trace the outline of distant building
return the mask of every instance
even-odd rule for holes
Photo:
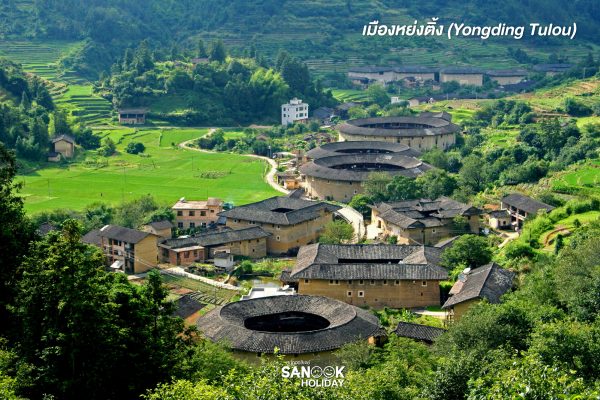
[[[52,138],[52,145],[54,151],[48,154],[48,161],[54,162],[58,162],[62,158],[72,158],[74,155],[75,141],[70,135],[63,134],[56,137]]]
[[[193,65],[202,64],[206,64],[210,62],[209,58],[205,57],[198,57],[196,58],[192,58],[191,61]]]
[[[361,104],[356,102],[346,102],[341,104],[336,107],[336,111],[342,119],[347,119],[348,117],[348,112],[351,108],[361,106]]]
[[[408,100],[409,106],[413,107],[417,106],[421,104],[431,104],[435,102],[434,98],[430,96],[419,96],[417,97],[413,97]]]
[[[513,193],[502,198],[500,206],[501,210],[507,210],[510,215],[512,224],[518,227],[522,226],[524,220],[531,215],[535,215],[542,209],[548,212],[552,211],[555,207],[536,200],[524,195],[517,193]]]
[[[447,197],[441,197],[435,200],[425,199],[410,200],[376,204],[371,207],[372,211],[371,222],[387,236],[396,236],[399,244],[419,244],[432,245],[443,239],[457,235],[454,219],[459,216],[464,217],[468,223],[468,233],[479,234],[479,216],[483,213],[480,209],[454,200]]]
[[[501,296],[511,289],[513,285],[514,273],[504,269],[495,263],[491,263],[484,266],[471,270],[467,270],[461,274],[453,286],[450,292],[451,297],[445,302],[442,308],[446,310],[447,315],[447,319],[457,321],[466,313],[469,308],[484,298],[491,303],[499,303]]]
[[[223,201],[218,198],[209,198],[205,201],[187,200],[185,198],[181,198],[178,202],[173,205],[172,209],[175,215],[175,222],[178,229],[185,229],[205,227],[212,223],[216,223],[219,214],[223,209]]]
[[[159,243],[161,262],[169,263],[173,265],[190,265],[197,262],[203,262],[209,259],[215,258],[218,253],[222,253],[253,258],[261,258],[266,256],[267,252],[267,238],[271,235],[259,227],[247,227],[244,229],[231,229],[218,232],[205,233],[194,237],[170,239],[164,240]]]
[[[543,73],[547,76],[553,76],[558,74],[567,72],[575,66],[574,64],[562,63],[557,63],[553,64],[538,64],[533,67],[533,71]]]
[[[318,108],[312,112],[312,118],[317,120],[321,123],[330,123],[331,121],[332,116],[333,118],[335,112],[334,109],[326,107],[321,107],[319,108]]]
[[[439,76],[439,80],[441,83],[455,81],[462,85],[483,86],[483,71],[476,68],[462,67],[449,67],[440,70]]]
[[[444,268],[438,265],[442,250],[434,247],[403,245],[340,245],[312,244],[301,248],[298,254],[297,262],[288,279],[298,280],[298,294],[326,296],[357,306],[407,308],[440,305],[440,291],[439,282],[448,278],[448,273]]]
[[[100,247],[106,258],[107,265],[114,270],[119,270],[131,274],[135,274],[145,272],[152,268],[156,267],[158,262],[158,255],[157,244],[158,236],[148,232],[144,232],[124,227],[113,225],[107,225],[97,231],[93,231],[84,236],[83,241],[92,244],[99,239]]]
[[[229,272],[233,271],[235,264],[234,255],[226,250],[222,251],[216,251],[213,257],[214,262],[214,266],[218,269],[220,269],[226,272]]]
[[[528,74],[526,70],[520,69],[508,69],[506,70],[491,70],[487,72],[487,74],[491,80],[501,85],[510,85],[517,84],[521,82],[526,79]]]
[[[294,98],[289,101],[291,102],[281,105],[281,124],[285,126],[292,123],[297,122],[307,122],[308,120],[309,105],[296,98]]]
[[[419,324],[402,321],[398,323],[397,327],[393,332],[400,337],[404,337],[412,339],[423,342],[427,344],[431,344],[441,335],[446,331],[445,329]]]
[[[436,69],[422,66],[397,66],[393,67],[357,67],[349,69],[347,76],[354,84],[361,86],[367,86],[371,83],[376,83],[386,85],[390,83],[412,78],[413,81],[423,81],[435,80],[436,74]]]
[[[227,218],[226,226],[235,229],[246,228],[250,226],[258,226],[271,234],[267,240],[267,253],[272,254],[280,254],[293,253],[301,246],[316,242],[325,226],[333,220],[333,213],[341,207],[326,203],[286,197],[273,197],[262,201],[241,206],[220,213],[219,215]]]
[[[142,227],[142,231],[149,232],[163,238],[171,238],[172,234],[172,229],[174,226],[172,222],[168,220],[163,220],[159,221],[151,222]]]
[[[128,108],[124,109],[118,109],[118,120],[120,124],[126,124],[130,125],[137,124],[145,124],[146,119],[146,115],[148,110],[144,108]]]

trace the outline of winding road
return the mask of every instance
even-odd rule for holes
[[[244,156],[256,158],[264,160],[272,167],[265,177],[265,181],[273,188],[281,193],[288,194],[290,191],[282,187],[277,183],[275,179],[275,175],[277,171],[277,165],[276,161],[268,157],[261,156],[252,154],[243,154]],[[209,153],[217,153],[214,151],[202,149],[190,146],[190,143],[199,139],[197,138],[185,141],[178,144],[179,147],[182,148],[195,151]],[[209,136],[216,131],[216,128],[210,128],[208,132],[203,137]]]

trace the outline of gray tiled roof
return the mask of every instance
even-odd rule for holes
[[[99,236],[134,244],[139,242],[148,236],[153,234],[146,232],[115,225],[107,225],[99,230]]]
[[[416,137],[433,136],[458,132],[462,129],[458,125],[452,124],[446,115],[429,113],[423,113],[417,116],[383,117],[369,118],[350,120],[336,127],[340,132],[354,135],[373,136],[402,137]],[[371,127],[376,124],[386,124],[396,126],[395,128]]]
[[[101,245],[100,229],[94,229],[82,236],[81,241],[84,243],[97,246],[100,247]]]
[[[470,205],[462,203],[446,197],[441,197],[435,200],[423,199],[409,200],[405,201],[376,204],[373,208],[379,212],[380,218],[402,228],[430,227],[443,226],[449,223],[454,217],[459,215],[463,216],[480,215],[482,211]]]
[[[160,243],[161,247],[174,249],[196,245],[205,247],[216,246],[229,243],[246,240],[250,240],[264,238],[272,235],[261,228],[256,226],[241,229],[229,230],[225,230],[218,232],[201,234],[194,237],[170,239],[165,240]]]
[[[464,282],[457,280],[457,285],[461,286],[459,291],[448,299],[442,307],[447,308],[466,301],[479,298],[486,299],[491,303],[499,303],[502,295],[512,288],[514,273],[504,269],[495,263],[491,263],[484,266],[471,270],[466,276]]]
[[[331,213],[341,208],[341,207],[323,202],[318,202],[289,197],[273,197],[262,201],[242,206],[236,207],[230,210],[219,213],[219,215],[235,219],[280,225],[292,225],[318,218],[322,210]]]
[[[290,277],[294,279],[337,279],[342,280],[371,279],[380,280],[385,279],[396,280],[442,280],[447,279],[448,275],[446,270],[438,265],[441,249],[426,246],[404,245],[342,245],[312,244],[300,248],[296,264],[292,270]]]
[[[479,69],[480,68],[468,67],[447,67],[442,69],[441,68],[440,73],[453,74],[483,74],[483,70]]]
[[[290,296],[277,296],[240,301],[216,308],[199,319],[197,324],[200,331],[212,341],[227,343],[232,349],[258,353],[273,353],[277,347],[281,354],[295,354],[312,353],[337,349],[346,344],[384,334],[376,317],[367,311],[334,299],[318,296],[292,295]],[[253,330],[245,327],[245,321],[251,317],[285,312],[300,312],[318,315],[329,321],[329,326],[323,329],[299,332],[270,332]]]
[[[397,327],[394,332],[399,336],[423,341],[429,343],[433,343],[439,336],[445,332],[445,329],[433,327],[425,325],[406,322],[399,322]]]
[[[501,199],[502,203],[504,203],[517,208],[517,209],[522,210],[530,214],[536,214],[540,209],[544,209],[548,211],[552,211],[555,207],[536,200],[524,195],[517,193],[512,193]]]
[[[157,230],[168,229],[173,228],[173,224],[171,221],[167,220],[163,220],[159,221],[156,221],[148,223],[147,225]]]
[[[75,143],[75,142],[74,138],[69,135],[65,134],[62,134],[51,139],[52,143],[55,143],[59,141],[64,140],[73,144]]]

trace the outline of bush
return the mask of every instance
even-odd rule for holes
[[[126,152],[130,154],[137,154],[142,153],[145,151],[145,147],[143,143],[138,142],[134,143],[135,142],[130,142],[127,146],[126,148]]]

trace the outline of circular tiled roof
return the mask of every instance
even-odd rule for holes
[[[449,118],[435,114],[428,113],[424,115],[416,116],[388,117],[356,119],[347,121],[337,127],[339,132],[353,135],[372,136],[376,137],[380,136],[397,137],[416,137],[433,136],[454,133],[459,131],[460,127],[450,122]]]
[[[341,181],[360,182],[367,180],[370,174],[375,171],[379,171],[388,172],[391,176],[399,175],[414,178],[420,175],[433,167],[414,157],[401,154],[394,153],[392,154],[354,154],[330,156],[316,159],[301,166],[299,171],[304,175],[324,179]]]
[[[409,156],[419,156],[421,153],[404,144],[380,141],[344,141],[342,142],[336,142],[328,143],[316,148],[309,150],[306,154],[307,158],[316,159],[330,156],[350,154],[373,154],[400,153]]]
[[[345,344],[381,334],[378,318],[364,310],[334,299],[318,296],[292,295],[290,296],[278,296],[240,301],[216,308],[198,320],[198,328],[205,336],[214,341],[223,341],[236,350],[260,353],[274,353],[274,349],[278,347],[280,354],[292,354],[311,353],[338,349]],[[313,315],[326,319],[329,324],[323,329],[277,332],[251,329],[247,327],[247,321],[256,317],[291,313]]]

